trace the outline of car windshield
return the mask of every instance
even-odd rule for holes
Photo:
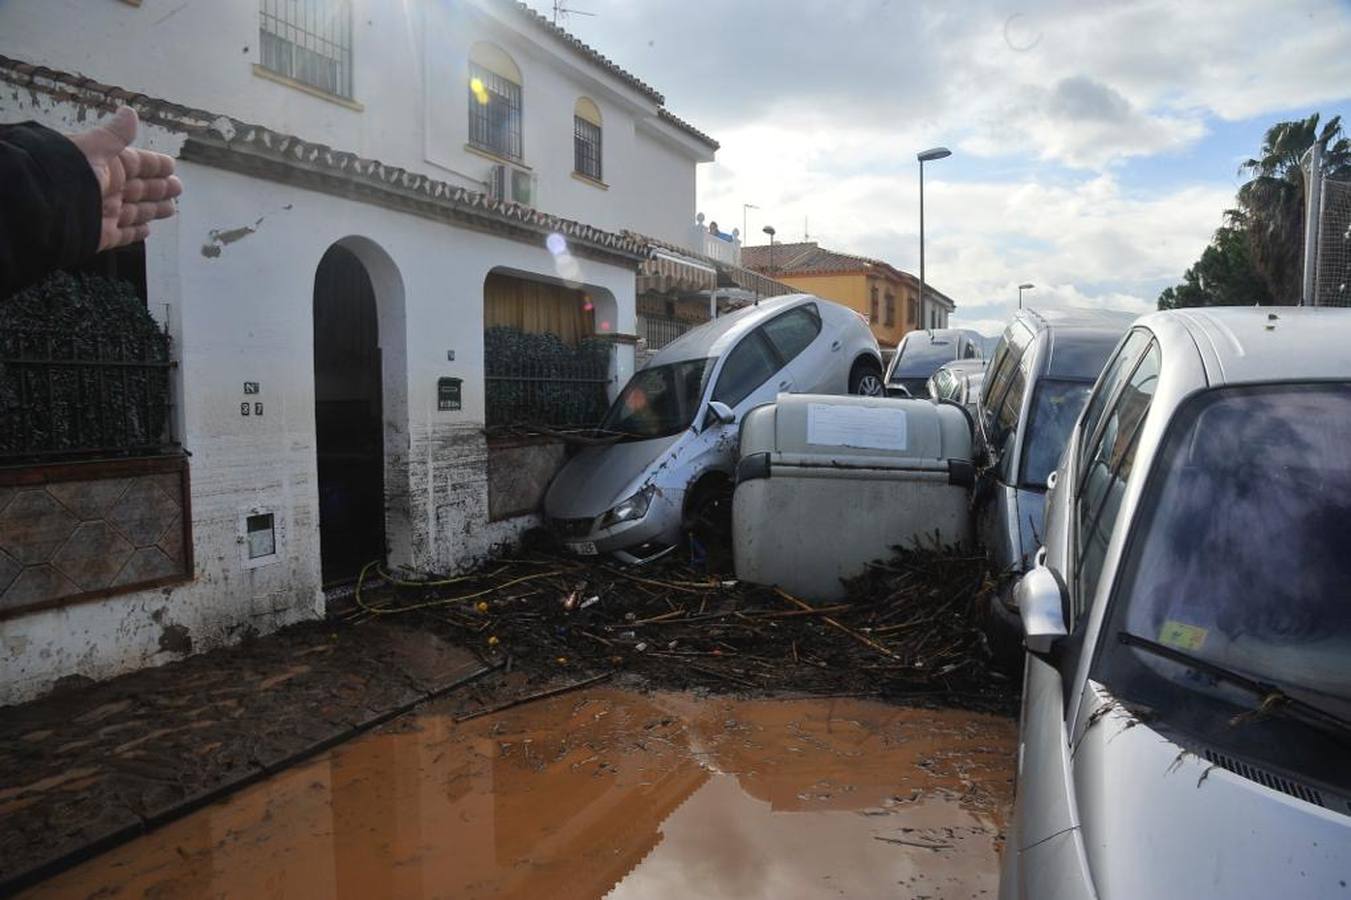
[[[1050,474],[1057,466],[1070,434],[1092,388],[1092,382],[1085,382],[1042,379],[1036,387],[1024,438],[1019,486],[1031,489],[1044,489]]]
[[[1161,453],[1150,494],[1132,532],[1134,537],[1106,633],[1136,635],[1237,672],[1345,717],[1351,710],[1351,604],[1346,591],[1351,568],[1351,384],[1216,389],[1191,401],[1179,414]],[[1098,674],[1117,695],[1145,704],[1173,725],[1289,768],[1329,777],[1325,769],[1342,767],[1346,747],[1326,749],[1336,763],[1320,755],[1320,736],[1293,742],[1273,717],[1237,717],[1262,701],[1190,666],[1108,640]]]
[[[643,369],[634,375],[609,410],[601,426],[602,430],[622,434],[630,438],[653,438],[672,435],[692,425],[702,397],[710,364],[710,359],[694,359]]]
[[[905,378],[926,378],[932,375],[939,367],[955,358],[956,349],[952,342],[944,341],[910,341],[900,351],[891,373],[892,382]]]

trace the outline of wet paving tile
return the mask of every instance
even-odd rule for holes
[[[743,700],[596,688],[458,724],[436,707],[347,745],[50,880],[31,892],[34,897],[408,897],[631,898],[984,897],[996,894],[1000,838],[1010,797],[1016,724],[1008,719],[960,711],[913,709],[851,699]]]

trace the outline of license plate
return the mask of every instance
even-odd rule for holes
[[[596,546],[594,542],[587,541],[585,542],[567,543],[565,545],[568,550],[579,555],[593,556],[598,554]]]

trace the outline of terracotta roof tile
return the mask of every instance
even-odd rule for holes
[[[0,80],[67,101],[109,111],[121,104],[132,105],[145,123],[189,136],[182,155],[209,163],[242,169],[277,164],[367,184],[368,189],[382,194],[382,200],[400,202],[425,213],[428,202],[434,206],[438,218],[473,218],[513,225],[532,234],[559,233],[582,245],[602,249],[635,261],[649,255],[648,244],[627,234],[611,232],[409,171],[262,126],[98,83],[92,79],[0,56]]]
[[[670,112],[664,106],[658,110],[658,118],[686,132],[715,150],[720,149],[720,144],[710,136]]]
[[[912,274],[899,269],[884,261],[858,255],[843,253],[822,248],[815,242],[773,244],[772,275],[781,276],[863,272],[874,270],[902,281],[917,285],[918,279]],[[742,264],[748,268],[770,274],[771,253],[769,245],[742,247]],[[932,294],[950,304],[954,302],[931,284],[926,286],[926,294]]]

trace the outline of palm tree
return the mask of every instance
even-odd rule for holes
[[[1315,113],[1306,119],[1276,124],[1266,132],[1260,155],[1243,163],[1239,170],[1252,176],[1238,191],[1238,200],[1247,222],[1252,261],[1278,304],[1298,304],[1301,294],[1302,264],[1305,200],[1305,181],[1300,160],[1316,140],[1324,146],[1324,173],[1331,178],[1351,178],[1351,142],[1343,135],[1339,116],[1334,116],[1319,130],[1319,115]]]

